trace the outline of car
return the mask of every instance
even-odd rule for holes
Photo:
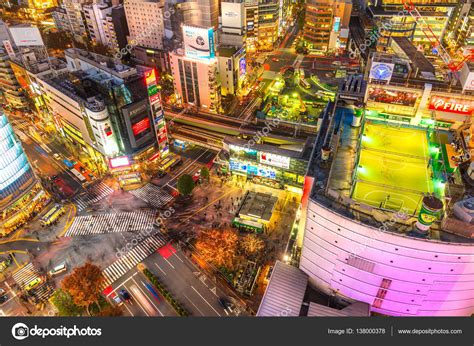
[[[116,295],[113,297],[113,301],[119,306],[123,305],[124,301],[123,303],[123,300],[120,295]]]
[[[160,178],[164,177],[167,173],[164,171],[160,170],[157,174],[158,177]]]
[[[196,183],[200,178],[200,173],[201,175],[200,171],[197,171],[193,176],[193,181]]]
[[[123,300],[127,302],[131,302],[131,297],[129,293],[124,289],[123,289],[119,291],[119,294],[122,299],[123,297]]]
[[[53,155],[54,159],[59,160],[61,160],[61,158],[59,154],[55,153],[53,153]]]
[[[58,265],[48,272],[48,274],[52,277],[53,277],[62,273],[66,271],[67,271],[67,267],[65,262],[62,263]]]
[[[25,287],[24,289],[27,291],[28,291],[34,288],[39,285],[42,281],[43,280],[39,277],[36,278],[28,283]]]
[[[333,65],[339,66],[342,65],[342,62],[337,60],[335,61],[333,61],[332,64]]]
[[[273,57],[271,60],[274,62],[279,62],[279,58]]]
[[[0,296],[4,295],[6,292],[4,289],[0,288]]]
[[[8,299],[8,297],[5,293],[4,295],[1,295],[0,298],[0,304],[4,304]]]
[[[226,310],[230,311],[230,312],[234,311],[231,309],[235,306],[234,305],[229,299],[224,297],[220,297],[218,300],[220,305]]]

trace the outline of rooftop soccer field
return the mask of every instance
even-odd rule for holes
[[[396,210],[404,209],[409,213],[415,212],[421,205],[420,201],[424,193],[431,193],[434,189],[429,162],[428,142],[426,132],[422,130],[404,128],[386,124],[378,124],[366,122],[361,140],[361,148],[354,190],[351,198],[375,207]]]

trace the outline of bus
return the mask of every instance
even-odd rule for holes
[[[62,216],[65,212],[63,206],[59,204],[55,204],[53,208],[52,208],[40,219],[40,223],[42,227],[48,226],[52,224],[56,223],[60,216]]]
[[[306,79],[300,79],[300,84],[303,88],[308,89],[312,88],[311,87],[310,83],[305,80]]]
[[[72,172],[74,176],[79,179],[81,183],[85,182],[86,180],[86,178],[78,171],[76,170],[78,169],[73,168],[71,170],[70,168],[71,174]]]

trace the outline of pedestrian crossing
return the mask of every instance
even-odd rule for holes
[[[135,190],[129,192],[138,198],[146,202],[150,205],[156,208],[161,208],[171,201],[174,197],[164,189],[156,186],[150,183],[149,183],[144,186]]]
[[[104,274],[106,286],[110,285],[128,272],[128,271],[148,257],[167,243],[165,239],[161,234],[153,234],[146,238],[131,249],[131,250],[121,253],[120,258],[104,269],[103,274]]]
[[[152,228],[156,216],[156,212],[151,210],[143,210],[145,211],[128,212],[108,213],[89,215],[77,216],[65,235],[67,237],[119,232],[134,232],[141,231]]]
[[[46,281],[44,276],[42,276],[34,265],[30,262],[19,270],[12,274],[14,280],[20,287],[23,291],[27,285],[34,280],[41,277],[42,282],[28,292],[32,299],[37,303],[45,301],[51,297],[54,292],[54,288],[50,282]]]
[[[101,183],[95,185],[88,188],[86,193],[81,194],[73,199],[73,203],[75,203],[79,212],[84,210],[93,204],[103,199],[108,196],[114,192],[114,190],[103,182],[99,182]]]

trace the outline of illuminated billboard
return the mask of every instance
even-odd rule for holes
[[[160,94],[157,86],[156,73],[154,69],[151,69],[145,76],[145,80],[148,91],[149,99],[152,115],[154,130],[158,145],[162,157],[169,151],[168,139],[165,120],[164,116],[164,112],[162,106]],[[150,127],[149,121],[147,126]]]
[[[290,158],[283,156],[270,153],[260,152],[259,159],[260,163],[273,166],[286,169],[289,169],[290,163]]]
[[[452,113],[467,115],[471,115],[473,110],[473,101],[445,97],[433,96],[430,101],[429,105],[429,109],[434,110]]]
[[[206,59],[210,59],[215,57],[214,36],[214,28],[206,28],[183,25],[183,37],[185,53],[186,56],[191,58]]]
[[[239,60],[239,77],[241,78],[245,76],[246,72],[246,59],[247,58],[243,57]]]
[[[369,87],[369,95],[368,100],[370,101],[389,104],[400,105],[405,106],[414,107],[419,96],[418,93],[407,92],[394,90],[388,90],[383,88]]]
[[[276,179],[276,173],[274,170],[263,167],[258,165],[254,165],[249,163],[245,163],[237,161],[231,159],[229,162],[230,168],[231,171],[235,171],[245,173],[251,175],[264,177],[274,179]]]
[[[118,157],[109,159],[109,166],[112,168],[116,168],[127,167],[131,166],[131,163],[128,157],[126,156],[120,156],[122,157]]]
[[[39,29],[36,27],[27,27],[23,26],[19,27],[14,27],[9,27],[10,34],[14,42],[17,47],[40,46],[44,46],[44,45]]]
[[[389,63],[373,62],[370,71],[369,78],[372,79],[386,81],[390,81],[393,73],[394,68],[395,64]]]

